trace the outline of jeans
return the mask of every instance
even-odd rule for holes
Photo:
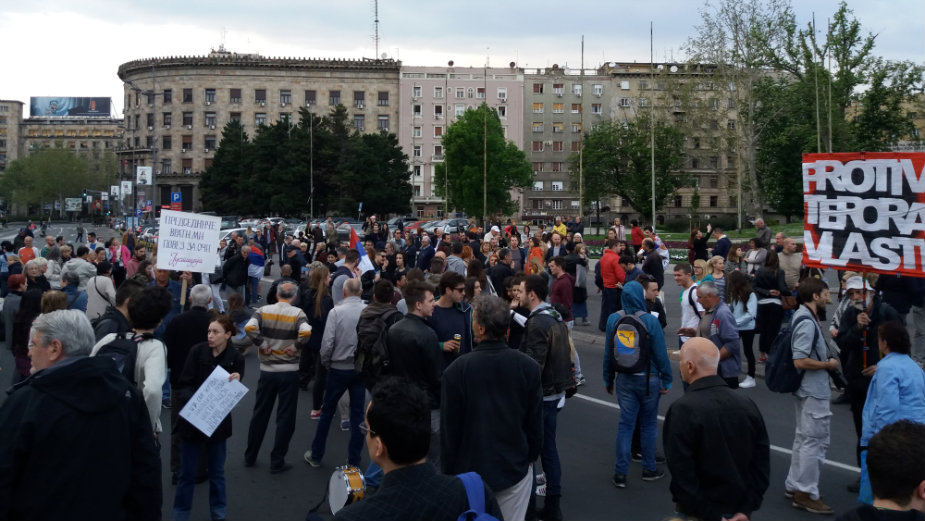
[[[623,475],[627,474],[631,457],[632,434],[637,420],[641,423],[640,438],[642,453],[642,465],[645,470],[656,471],[655,457],[657,434],[657,416],[660,393],[660,379],[655,375],[634,375],[618,374],[615,385],[618,402],[621,410],[616,441],[616,459],[613,474]]]
[[[250,297],[247,303],[256,304],[259,299],[260,295],[259,287],[260,277],[249,277],[248,283],[250,292]]]
[[[177,521],[185,521],[189,519],[191,510],[195,485],[195,480],[200,452],[204,445],[208,452],[209,470],[209,498],[211,519],[225,519],[227,502],[226,495],[226,483],[224,469],[226,453],[226,439],[214,441],[196,442],[184,440],[180,441],[181,457],[181,466],[175,496],[173,510],[173,519]]]
[[[621,304],[620,300],[622,292],[622,289],[614,288],[604,288],[602,291],[602,299],[601,310],[598,327],[600,331],[606,331],[606,324],[611,314],[621,309]]]
[[[379,465],[371,461],[364,474],[365,483],[367,487],[376,487],[380,486],[382,478],[384,475],[383,471]]]
[[[819,499],[819,481],[822,467],[830,441],[830,425],[831,413],[829,399],[807,398],[796,398],[796,430],[793,443],[790,468],[785,483],[785,489],[791,491],[800,491],[809,494],[812,499]]]
[[[312,349],[311,356],[314,364],[315,372],[315,380],[312,388],[313,398],[313,403],[312,410],[321,410],[323,403],[324,391],[326,386],[327,376],[327,370],[321,362],[320,353],[320,349]]]
[[[783,310],[781,304],[759,304],[756,320],[756,328],[759,334],[759,352],[763,354],[770,354],[771,345],[781,328],[783,316]]]
[[[312,458],[319,462],[323,457],[327,438],[330,426],[336,414],[337,404],[344,392],[349,392],[351,433],[348,448],[348,464],[359,467],[361,463],[361,454],[365,437],[361,431],[360,426],[364,420],[365,387],[356,370],[344,370],[329,368],[320,419],[311,446]]]
[[[546,475],[547,496],[552,495],[561,495],[561,465],[556,442],[557,416],[559,411],[558,406],[559,400],[544,400],[543,405],[543,413],[544,435],[541,453],[541,458],[543,470]]]
[[[298,396],[299,392],[297,371],[275,372],[261,371],[256,392],[256,398],[253,415],[249,426],[247,444],[245,452],[245,464],[252,464],[256,461],[274,405],[278,400],[274,446],[271,452],[271,469],[281,468],[284,464],[290,441],[295,429]]]

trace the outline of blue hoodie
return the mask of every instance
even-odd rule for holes
[[[638,282],[633,281],[624,285],[621,297],[623,311],[627,314],[632,314],[642,310],[645,314],[641,318],[649,333],[652,347],[649,372],[653,374],[658,374],[661,380],[661,388],[670,389],[672,382],[672,370],[668,356],[665,338],[659,320],[647,311],[643,288]],[[603,362],[603,378],[606,389],[613,389],[616,369],[611,366],[611,358],[609,354],[613,348],[613,332],[620,317],[619,313],[613,313],[608,319],[606,327],[605,342],[605,354]]]

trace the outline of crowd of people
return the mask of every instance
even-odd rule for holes
[[[295,433],[300,391],[311,389],[310,418],[318,422],[302,459],[313,468],[322,466],[332,422],[349,433],[347,463],[360,468],[365,444],[367,498],[339,510],[334,519],[454,519],[472,505],[472,486],[481,486],[483,511],[501,520],[563,520],[562,477],[556,421],[568,398],[589,382],[571,336],[577,327],[594,334],[587,304],[589,292],[602,296],[597,328],[604,333],[603,386],[621,406],[612,484],[628,489],[631,461],[641,462],[643,481],[656,481],[670,472],[672,498],[678,513],[691,519],[743,521],[760,508],[770,480],[769,441],[761,411],[742,389],[754,387],[757,367],[782,348],[803,376],[795,395],[796,432],[785,490],[794,507],[814,513],[833,514],[819,494],[819,477],[828,444],[832,381],[841,382],[857,431],[858,482],[848,484],[873,511],[924,509],[925,458],[905,462],[894,474],[885,462],[901,446],[921,456],[925,418],[925,374],[921,367],[921,311],[925,290],[916,278],[840,273],[841,287],[828,330],[821,329],[831,297],[819,271],[804,268],[797,242],[779,233],[770,246],[771,230],[759,219],[750,243],[737,246],[718,228],[691,232],[689,262],[671,263],[667,244],[650,228],[616,221],[607,229],[600,261],[591,261],[579,218],[532,229],[512,223],[410,231],[368,218],[359,237],[342,243],[333,219],[292,235],[273,225],[232,235],[219,245],[214,273],[176,273],[156,268],[156,258],[130,232],[104,241],[91,232],[71,243],[49,236],[40,250],[27,228],[1,248],[2,335],[16,360],[14,386],[0,414],[0,518],[78,518],[87,511],[108,519],[161,519],[160,442],[168,430],[174,498],[171,519],[189,519],[195,484],[208,479],[210,518],[223,520],[228,512],[224,469],[227,440],[233,435],[230,415],[208,436],[179,416],[179,411],[217,366],[235,380],[244,378],[246,356],[255,350],[259,371],[243,463],[254,468],[275,408],[275,431],[268,469],[272,475],[290,471],[289,447]],[[669,332],[663,289],[667,270],[681,291],[679,329]],[[685,395],[671,404],[662,433],[663,455],[658,452],[658,403],[680,376]],[[43,439],[76,435],[88,445],[55,456],[35,447]],[[66,502],[47,502],[38,490],[47,481],[68,480]],[[57,468],[63,461],[72,469],[95,465],[101,476],[75,483]],[[279,270],[262,302],[260,287],[276,257]],[[782,347],[773,340],[792,323],[792,343]],[[867,519],[871,511],[861,507],[843,519]],[[170,408],[170,429],[161,424],[161,408]],[[669,362],[672,353],[681,360],[677,375]],[[473,472],[466,483],[451,477]]]

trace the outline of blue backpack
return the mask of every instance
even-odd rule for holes
[[[801,315],[788,324],[780,331],[771,344],[769,357],[765,367],[765,381],[769,390],[780,393],[793,393],[799,389],[805,372],[796,368],[793,362],[792,339],[793,331],[799,323],[808,320],[813,320],[811,316]],[[815,326],[812,347],[809,353],[812,357],[819,335],[819,328]]]
[[[457,521],[499,521],[496,517],[490,515],[485,512],[485,495],[483,482],[479,474],[475,472],[470,472],[456,475],[464,484],[466,491],[469,505],[469,509],[465,511],[458,516]]]

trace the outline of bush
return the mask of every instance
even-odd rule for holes
[[[667,220],[659,229],[659,232],[684,233],[689,233],[690,229],[691,221],[683,218],[678,218],[674,219]]]

